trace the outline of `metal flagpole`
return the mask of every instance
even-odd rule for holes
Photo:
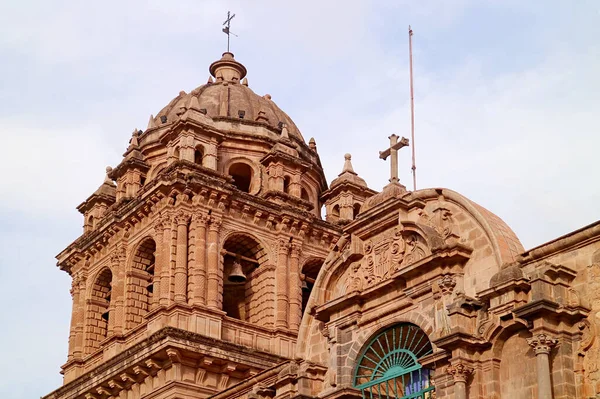
[[[413,79],[413,68],[412,45],[412,38],[413,32],[409,24],[408,34],[409,32],[409,42],[410,78],[410,91],[411,113],[411,125],[412,159],[412,168],[411,166],[413,177],[413,191],[416,191],[416,171],[415,148],[414,125],[414,102]]]

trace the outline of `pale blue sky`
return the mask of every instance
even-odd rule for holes
[[[134,128],[145,128],[148,120],[182,90],[189,91],[207,81],[209,64],[220,57],[227,40],[220,27],[228,9],[236,14],[231,30],[240,36],[232,39],[232,52],[248,69],[249,86],[258,94],[271,94],[275,102],[292,117],[306,138],[314,137],[329,181],[341,171],[344,153],[352,152],[354,168],[374,189],[381,190],[388,177],[388,166],[378,159],[378,150],[385,148],[390,133],[409,136],[407,25],[412,24],[414,31],[417,158],[419,187],[447,187],[460,192],[498,214],[513,228],[528,249],[600,218],[597,152],[600,147],[597,118],[600,105],[600,4],[596,1],[437,0],[433,1],[304,1],[300,2],[180,0],[176,2],[140,1],[66,2],[0,1],[0,135],[2,142],[0,193],[0,290],[2,296],[0,340],[4,359],[0,366],[0,397],[17,399],[43,396],[60,385],[59,367],[65,362],[71,303],[68,276],[56,268],[54,256],[81,233],[82,218],[74,208],[102,183],[105,165],[117,165]],[[409,151],[401,153],[401,179],[410,187]]]

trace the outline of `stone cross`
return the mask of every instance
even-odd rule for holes
[[[402,148],[409,145],[409,140],[403,137],[398,141],[399,136],[393,134],[389,136],[390,142],[390,147],[384,151],[380,151],[379,154],[380,159],[386,160],[391,154],[391,161],[390,165],[391,169],[390,173],[391,175],[390,180],[389,178],[390,183],[399,183],[398,172],[398,160],[397,151]]]

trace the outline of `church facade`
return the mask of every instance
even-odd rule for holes
[[[502,399],[600,398],[600,221],[527,251],[512,231],[498,216],[450,189],[406,190],[394,173],[397,137],[391,137],[392,178],[380,193],[369,188],[353,169],[349,153],[338,177],[327,185],[314,138],[307,143],[295,124],[268,96],[258,96],[248,86],[247,69],[228,52],[210,66],[209,82],[187,93],[183,91],[149,121],[146,131],[135,130],[120,165],[108,169],[104,183],[78,207],[84,218],[84,233],[57,256],[59,268],[72,276],[72,315],[67,362],[61,367],[65,382],[45,399],[151,399],[410,398]]]

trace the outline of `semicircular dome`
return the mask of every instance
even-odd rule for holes
[[[268,94],[261,96],[253,92],[248,86],[245,78],[246,68],[234,59],[233,54],[226,52],[221,59],[211,64],[209,69],[212,76],[208,83],[200,86],[188,93],[182,91],[153,118],[156,126],[175,121],[189,108],[193,106],[210,118],[232,118],[265,124],[279,131],[284,123],[287,127],[289,136],[304,142],[304,138],[295,124],[287,114],[278,107]]]

